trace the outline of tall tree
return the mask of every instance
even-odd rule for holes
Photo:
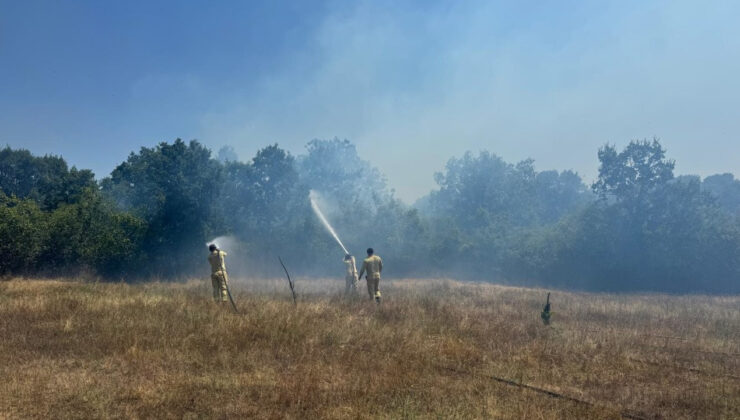
[[[375,247],[379,253],[389,250],[392,243],[398,243],[390,236],[385,234],[381,226],[390,226],[403,217],[404,209],[393,195],[393,191],[388,189],[384,178],[379,170],[371,165],[369,161],[360,156],[356,148],[351,142],[335,138],[331,140],[311,140],[307,146],[307,153],[297,161],[302,183],[317,193],[315,198],[350,252],[361,255],[368,246]],[[327,257],[326,264],[340,263],[343,251],[336,245],[329,242],[331,253],[339,257]],[[319,236],[331,240],[322,227]]]
[[[546,223],[552,223],[557,221],[567,214],[572,212],[590,202],[593,196],[578,174],[572,171],[568,170],[560,172],[553,170],[538,172],[535,179],[536,199],[538,203],[539,217],[540,221]]]
[[[632,142],[620,153],[609,145],[599,151],[600,168],[599,178],[592,188],[603,199],[562,227],[562,236],[568,238],[559,254],[570,261],[570,272],[587,278],[586,283],[596,287],[621,290],[711,291],[728,290],[728,278],[737,281],[740,267],[740,237],[735,226],[722,217],[715,202],[706,192],[702,192],[698,178],[685,177],[673,179],[674,162],[665,158],[665,151],[657,140]],[[716,255],[721,255],[723,263],[711,262]]]
[[[390,198],[391,194],[387,189],[386,182],[379,170],[375,168],[366,160],[360,157],[354,145],[347,140],[340,140],[336,138],[330,140],[314,139],[307,144],[307,154],[300,159],[298,166],[302,181],[312,189],[318,191],[326,198],[332,199],[339,204],[361,205],[373,211],[377,210],[377,206]]]
[[[77,170],[74,166],[70,169],[63,158],[49,155],[41,157],[35,157],[28,150],[22,149],[16,150],[6,147],[0,151],[0,188],[6,195],[32,199],[37,202],[42,209],[47,210],[55,209],[61,204],[77,202],[85,188],[91,188],[96,186],[93,173],[88,170]]]
[[[132,153],[127,160],[114,169],[110,177],[102,182],[104,191],[121,205],[148,221],[144,244],[148,271],[153,274],[170,277],[185,273],[202,264],[204,244],[212,232],[215,223],[212,210],[222,188],[223,175],[221,165],[211,157],[210,151],[195,140],[186,143],[177,138],[172,144],[163,142],[153,148],[142,148],[138,154]]]
[[[702,183],[702,189],[712,194],[717,200],[722,207],[738,217],[740,217],[740,180],[735,178],[733,174],[729,173],[710,175],[704,179]]]
[[[77,203],[62,206],[49,214],[47,238],[40,258],[46,268],[54,269],[57,273],[64,272],[74,273],[84,268],[110,278],[116,278],[136,273],[138,265],[142,263],[143,247],[142,241],[146,230],[146,222],[130,213],[119,210],[96,189],[86,189]]]
[[[464,229],[479,229],[495,224],[517,226],[529,225],[537,221],[537,211],[534,205],[536,193],[534,180],[536,176],[532,160],[526,160],[514,165],[508,163],[496,155],[483,150],[477,157],[468,152],[461,158],[453,158],[448,161],[444,172],[436,173],[434,178],[440,188],[431,196],[431,204],[438,215],[451,217],[456,220],[459,226]]]
[[[48,235],[47,222],[48,216],[41,211],[37,203],[30,199],[22,199],[15,197],[8,197],[0,191],[0,243],[0,275],[13,274],[23,274],[31,272],[40,267],[39,257],[42,251]]]
[[[613,198],[621,202],[630,203],[634,206],[639,206],[650,194],[673,178],[674,161],[666,159],[664,150],[657,139],[650,140],[631,141],[621,152],[617,152],[615,146],[607,145],[599,150],[598,155],[600,163],[598,180],[593,184],[593,189],[602,199]]]
[[[279,239],[289,242],[288,238],[300,230],[302,221],[308,216],[308,189],[301,184],[295,165],[295,159],[276,144],[260,149],[249,163],[232,162],[226,163],[224,184],[219,201],[219,206],[227,232],[237,233],[246,238],[261,238],[261,240],[274,242]]]

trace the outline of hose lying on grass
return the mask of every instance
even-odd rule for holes
[[[549,396],[550,397],[564,400],[592,407],[603,407],[603,406],[584,400],[558,393],[553,391],[527,384],[521,383],[508,379],[486,374],[477,374],[451,367],[445,366],[435,366],[439,369],[445,370],[468,376],[481,376],[491,380],[511,386],[518,387]],[[649,416],[643,413],[629,409],[623,409],[619,411],[620,416],[626,419],[642,420],[646,420],[658,417],[654,416]]]

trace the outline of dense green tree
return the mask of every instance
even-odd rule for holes
[[[212,159],[210,151],[195,141],[188,143],[178,140],[132,154],[97,188],[89,171],[69,170],[62,158],[53,157],[36,158],[26,151],[1,150],[0,158],[0,275],[59,274],[88,270],[108,278],[200,276],[206,272],[204,244],[215,236],[232,235],[230,267],[237,276],[281,276],[275,257],[281,254],[296,274],[342,276],[342,252],[313,213],[309,197],[315,198],[350,251],[361,258],[369,245],[386,259],[386,278],[414,275],[448,276],[596,290],[649,290],[675,292],[740,292],[740,218],[736,214],[738,181],[730,174],[709,177],[673,176],[673,165],[658,141],[633,141],[621,151],[608,145],[599,150],[599,176],[590,193],[574,171],[536,171],[531,159],[513,165],[488,152],[450,159],[444,171],[435,176],[440,188],[418,202],[417,208],[407,206],[393,196],[379,172],[359,156],[352,143],[336,139],[310,141],[307,155],[295,158],[275,144],[262,149],[248,162]]]
[[[120,205],[147,221],[147,229],[143,242],[147,273],[171,278],[191,271],[202,265],[204,244],[216,228],[213,210],[222,190],[223,176],[221,165],[211,157],[210,151],[195,140],[187,144],[178,138],[172,144],[162,143],[153,148],[142,148],[139,153],[130,155],[127,160],[114,169],[109,178],[103,181],[104,191]]]
[[[673,162],[666,159],[664,150],[658,141],[631,142],[621,153],[609,145],[600,151],[600,176],[593,188],[603,199],[559,226],[558,233],[564,240],[555,241],[558,245],[550,260],[550,276],[561,279],[574,278],[573,285],[591,288],[615,290],[659,290],[675,292],[737,290],[740,271],[740,237],[735,226],[725,217],[709,194],[702,192],[698,178],[673,178]],[[721,256],[720,263],[714,256]]]
[[[307,154],[298,160],[298,169],[302,183],[314,191],[314,198],[328,218],[350,252],[363,259],[366,247],[376,248],[379,254],[391,255],[410,254],[410,249],[402,249],[397,234],[383,228],[389,226],[401,226],[401,220],[406,218],[407,210],[393,195],[380,171],[359,155],[355,147],[350,141],[335,139],[329,140],[313,140],[307,144]],[[341,266],[342,251],[321,227],[320,237],[328,239],[328,255],[321,260],[325,264],[340,270]],[[407,243],[416,238],[404,238]]]
[[[227,162],[224,169],[224,183],[218,203],[218,207],[224,234],[235,234],[248,245],[250,259],[256,263],[262,261],[266,258],[275,259],[279,254],[288,255],[303,263],[308,259],[306,241],[306,235],[314,229],[308,201],[308,188],[301,184],[297,170],[294,157],[276,145],[272,145],[259,150],[250,163]],[[262,267],[250,267],[251,272]]]
[[[535,223],[537,216],[537,210],[533,205],[536,192],[534,182],[536,175],[532,160],[526,160],[514,165],[491,153],[484,151],[477,156],[467,153],[461,158],[453,158],[448,161],[444,172],[436,173],[434,178],[440,188],[431,195],[431,205],[437,215],[451,217],[455,220],[458,226],[466,230],[484,229],[491,224],[519,226]]]
[[[368,161],[360,157],[354,145],[347,140],[340,140],[336,138],[330,140],[314,139],[307,144],[307,154],[299,159],[298,166],[302,181],[312,189],[322,194],[323,197],[336,201],[336,205],[351,206],[359,205],[367,207],[371,211],[376,211],[376,206],[390,199],[391,193],[387,188],[385,179],[378,169],[373,167]]]
[[[740,180],[736,179],[733,174],[729,173],[710,175],[704,179],[702,183],[702,189],[712,194],[721,206],[732,214],[740,218]]]
[[[665,185],[667,181],[673,178],[674,161],[666,159],[664,150],[657,139],[650,140],[631,141],[622,152],[617,152],[615,146],[607,145],[599,150],[598,155],[600,163],[598,180],[593,184],[593,190],[603,199],[614,198],[618,201],[628,203],[632,206],[639,206],[655,189]]]
[[[145,222],[132,214],[115,209],[113,204],[96,190],[87,189],[77,203],[62,206],[50,213],[48,224],[48,237],[41,255],[45,267],[57,270],[74,271],[84,267],[107,277],[119,277],[136,272],[136,268],[142,263],[142,241],[147,228]]]
[[[74,167],[69,169],[65,160],[61,157],[53,156],[35,157],[27,150],[23,149],[15,150],[8,147],[0,150],[0,188],[6,195],[32,199],[36,201],[42,209],[47,210],[53,209],[62,204],[77,202],[84,189],[95,187],[94,174],[88,170],[78,170]]]
[[[538,208],[539,220],[544,223],[552,223],[556,222],[566,215],[588,204],[592,199],[592,194],[583,182],[580,176],[575,172],[568,170],[560,172],[553,170],[537,172],[535,179],[535,191]]]
[[[41,253],[47,237],[47,216],[41,210],[36,202],[30,199],[22,199],[14,197],[9,198],[0,191],[0,275],[14,274],[18,275],[34,272],[41,262],[37,259]]]
[[[387,266],[392,268],[392,272],[397,276],[423,272],[433,273],[434,269],[430,266],[431,258],[427,251],[429,246],[428,235],[428,225],[420,216],[418,210],[409,208],[396,199],[389,199],[379,205],[375,214],[358,222],[354,232],[361,238],[352,242],[358,251],[360,259],[365,257],[365,247],[371,246],[381,252]],[[366,244],[361,243],[364,239]]]
[[[556,222],[564,215],[589,202],[592,197],[577,173],[570,171],[550,171],[536,172],[532,160],[525,160],[515,165],[506,162],[498,156],[484,151],[477,156],[467,153],[461,159],[454,158],[449,161],[444,172],[434,174],[440,189],[431,194],[426,202],[422,201],[433,215],[452,217],[462,229],[474,230],[485,229],[494,224],[501,226],[517,227]]]

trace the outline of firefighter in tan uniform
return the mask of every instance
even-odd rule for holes
[[[227,288],[228,276],[225,267],[225,262],[224,258],[227,254],[226,252],[219,250],[215,244],[210,244],[209,249],[210,253],[208,257],[208,260],[211,266],[211,276],[213,291],[213,299],[217,302],[228,302],[228,293]]]
[[[368,292],[371,299],[375,299],[376,303],[380,304],[381,298],[381,294],[379,290],[379,283],[383,266],[382,263],[382,259],[378,256],[374,254],[374,250],[368,247],[367,252],[368,257],[363,262],[363,264],[359,274],[360,279],[365,272],[366,274]]]
[[[345,279],[346,283],[345,291],[345,295],[355,295],[357,290],[358,275],[356,267],[356,261],[354,257],[350,254],[346,254],[344,259],[344,263],[346,267]]]

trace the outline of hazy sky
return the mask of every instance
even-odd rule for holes
[[[0,144],[62,155],[71,163],[105,176],[132,151],[178,137],[199,140],[215,150],[226,144],[233,145],[243,160],[250,159],[258,148],[276,142],[298,155],[311,138],[348,138],[356,143],[361,154],[385,173],[398,196],[410,202],[434,188],[433,175],[451,157],[486,148],[512,162],[532,157],[538,169],[575,169],[590,181],[596,175],[598,147],[607,142],[623,145],[631,139],[659,136],[680,173],[708,174],[740,170],[740,1],[505,1],[294,1],[202,1],[64,1],[0,0]]]

